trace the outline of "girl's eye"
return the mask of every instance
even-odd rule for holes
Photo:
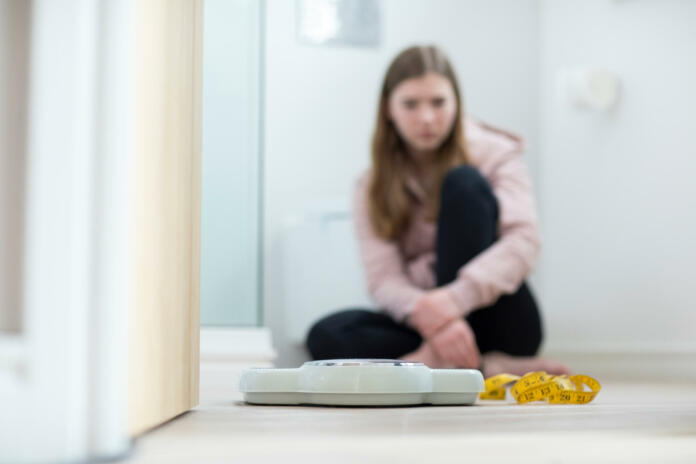
[[[404,106],[408,109],[414,109],[416,106],[416,102],[410,101],[406,101],[404,104]]]
[[[443,99],[435,99],[437,100],[433,100],[433,106],[438,107],[440,107],[444,105],[445,100]]]

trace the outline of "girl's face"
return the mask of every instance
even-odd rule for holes
[[[431,72],[419,77],[410,78],[403,81],[394,89],[388,99],[388,107],[389,117],[394,123],[398,132],[407,145],[412,156],[421,157],[430,155],[440,146],[450,133],[456,116],[457,106],[454,90],[449,79],[439,74]],[[420,163],[428,159],[415,159]]]

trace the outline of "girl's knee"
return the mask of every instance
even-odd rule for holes
[[[462,165],[449,170],[443,181],[441,193],[441,203],[443,210],[452,211],[454,215],[459,215],[462,207],[469,211],[480,211],[482,220],[488,220],[497,221],[498,215],[498,203],[491,186],[476,167],[468,165]]]
[[[462,191],[477,191],[481,189],[489,189],[490,185],[477,168],[471,165],[464,164],[453,168],[448,171],[443,180],[443,192],[451,190]]]

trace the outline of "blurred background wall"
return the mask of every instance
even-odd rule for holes
[[[692,182],[696,167],[696,85],[696,2],[685,0],[590,1],[582,2],[549,0],[541,3],[540,15],[541,111],[541,147],[538,177],[545,241],[543,257],[539,267],[543,301],[548,322],[549,344],[566,350],[695,353],[696,305],[691,291],[696,273],[696,183]],[[602,67],[616,74],[621,84],[619,105],[607,113],[572,108],[563,92],[563,71],[580,67]]]
[[[543,350],[550,353],[696,354],[692,331],[696,324],[690,292],[696,246],[696,220],[693,212],[696,187],[688,181],[696,165],[696,146],[690,136],[696,127],[695,102],[696,3],[688,0],[548,0],[380,1],[380,34],[377,46],[310,45],[297,39],[301,1],[269,0],[263,3],[235,0],[244,13],[212,12],[224,2],[207,1],[206,35],[215,28],[228,46],[206,44],[207,61],[217,46],[220,63],[210,65],[226,79],[205,78],[206,96],[216,95],[204,105],[204,169],[202,315],[223,311],[223,324],[270,326],[281,366],[295,366],[308,357],[301,342],[312,321],[323,314],[357,305],[369,305],[353,238],[349,207],[354,179],[368,166],[370,141],[380,82],[392,57],[411,44],[438,44],[449,54],[463,86],[466,110],[473,116],[526,137],[526,159],[533,175],[542,222],[543,255],[531,280],[541,302],[547,334]],[[572,103],[568,88],[570,75],[600,69],[619,80],[618,102],[607,110],[582,108]],[[219,277],[215,295],[206,297],[206,275]],[[216,244],[205,250],[206,233],[218,234]],[[242,89],[254,97],[243,101],[229,96]],[[247,273],[245,291],[231,277]],[[252,250],[260,251],[260,262],[248,265]],[[221,261],[229,270],[225,277],[215,270]],[[252,172],[251,181],[240,177],[238,172]],[[250,26],[257,11],[261,25]],[[248,193],[257,181],[258,197]],[[227,117],[222,125],[210,115]],[[248,298],[257,289],[258,301]],[[258,113],[259,127],[251,124]],[[224,111],[236,111],[235,120]]]

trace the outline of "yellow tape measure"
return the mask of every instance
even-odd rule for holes
[[[507,385],[514,382],[510,390],[513,397],[521,404],[534,401],[546,400],[553,404],[586,404],[593,400],[601,388],[599,382],[592,378],[584,375],[563,376],[555,376],[542,372],[530,372],[521,377],[510,374],[501,374],[493,376],[485,380],[485,391],[479,394],[480,399],[502,400],[506,398]],[[588,387],[590,391],[585,391],[584,385]]]

